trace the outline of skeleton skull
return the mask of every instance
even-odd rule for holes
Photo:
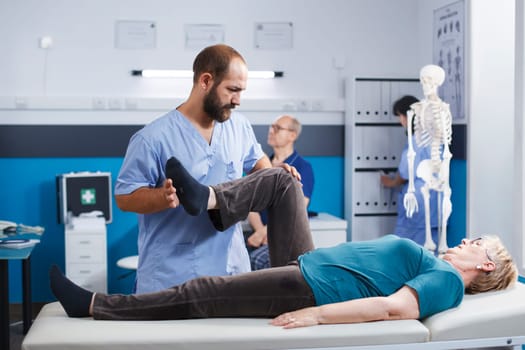
[[[442,85],[445,79],[445,71],[440,66],[434,65],[426,65],[421,69],[420,74],[420,80],[423,90],[424,95],[427,96],[433,95],[437,95],[437,88]]]

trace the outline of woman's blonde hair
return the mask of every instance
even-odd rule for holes
[[[510,254],[497,236],[483,236],[482,239],[487,254],[487,258],[495,263],[495,270],[485,273],[480,273],[470,284],[465,291],[469,294],[475,294],[492,290],[499,290],[504,289],[513,284],[517,279],[518,274],[516,266]]]

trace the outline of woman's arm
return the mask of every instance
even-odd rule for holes
[[[396,177],[391,177],[387,175],[381,175],[380,178],[381,184],[385,187],[389,188],[396,187],[400,186],[407,182],[407,180],[401,177],[398,171],[395,176]]]
[[[337,303],[302,309],[295,311],[282,314],[271,321],[271,325],[280,326],[287,328],[293,328],[310,326],[320,324],[354,323],[384,320],[419,319],[419,307],[417,294],[411,287],[405,286],[393,294],[387,297],[374,297],[358,299]]]

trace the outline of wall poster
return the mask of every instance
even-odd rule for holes
[[[185,49],[195,49],[200,50],[208,46],[224,43],[225,41],[225,29],[224,25],[220,24],[185,24]]]
[[[255,49],[271,49],[278,50],[293,49],[293,22],[259,22],[255,24]]]
[[[439,94],[442,100],[449,104],[454,124],[466,122],[465,109],[465,72],[464,68],[465,64],[464,48],[465,40],[465,5],[464,0],[461,0],[438,9],[434,10],[433,37],[433,62],[444,69],[446,74],[445,81],[439,90]]]

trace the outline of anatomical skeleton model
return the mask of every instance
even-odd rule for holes
[[[438,200],[439,236],[438,253],[444,253],[447,249],[447,222],[452,210],[451,197],[451,190],[449,182],[449,168],[452,155],[449,149],[452,136],[452,120],[449,105],[441,100],[437,93],[438,88],[444,82],[445,72],[441,67],[434,65],[427,65],[420,70],[420,80],[425,98],[421,101],[413,104],[407,114],[408,150],[407,154],[409,175],[407,192],[404,197],[404,201],[407,217],[411,217],[419,209],[415,194],[414,177],[414,165],[415,153],[412,141],[412,120],[414,120],[414,131],[417,144],[422,147],[431,146],[431,159],[422,160],[416,171],[417,176],[423,179],[425,184],[421,189],[424,202],[425,218],[425,230],[426,234],[424,246],[427,250],[435,251],[436,245],[432,238],[430,223],[430,207],[429,202],[430,190],[438,191],[438,198],[442,196],[442,200]]]

